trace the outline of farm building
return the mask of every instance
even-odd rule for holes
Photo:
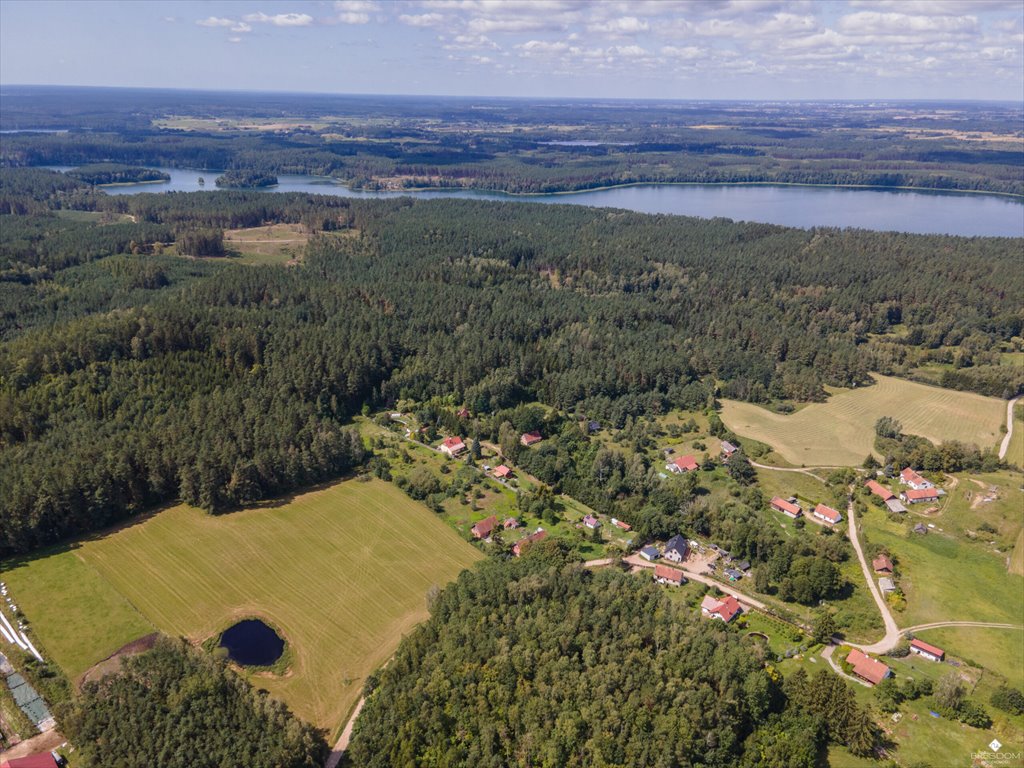
[[[890,490],[873,480],[869,480],[865,485],[869,489],[871,493],[879,497],[884,502],[895,498],[895,495]]]
[[[502,480],[512,478],[515,474],[508,466],[501,464],[493,469],[492,475],[497,479]]]
[[[910,644],[910,651],[927,659],[934,661],[942,661],[945,655],[943,650],[937,647],[914,638]]]
[[[896,513],[903,513],[907,512],[907,508],[903,505],[899,499],[895,498],[891,498],[884,502],[889,511]]]
[[[788,500],[783,499],[780,497],[774,497],[770,503],[771,508],[784,514],[794,519],[799,518],[802,514],[802,509],[796,501],[795,497]]]
[[[479,539],[488,539],[498,524],[497,517],[492,515],[478,522],[472,526],[471,531],[474,538]]]
[[[696,471],[699,467],[693,455],[686,455],[677,458],[665,465],[666,469],[673,473],[679,474],[687,472]]]
[[[658,549],[651,545],[649,545],[642,548],[639,552],[639,556],[649,561],[654,561],[660,557],[660,553]]]
[[[687,583],[682,570],[659,564],[655,566],[654,576],[654,580],[662,584],[670,584],[678,586]]]
[[[513,552],[514,556],[519,557],[532,544],[547,537],[547,530],[539,529],[535,532],[525,537],[516,543],[513,547]]]
[[[829,524],[836,524],[842,521],[842,515],[836,510],[821,503],[819,503],[815,508],[812,513],[814,517],[823,521]]]
[[[601,525],[600,521],[594,516],[587,514],[583,519],[583,525],[587,528],[593,530],[599,528]]]
[[[742,572],[746,572],[750,570],[751,566],[749,561],[744,560],[737,563],[735,567]]]
[[[709,595],[705,595],[701,603],[701,610],[703,615],[729,623],[737,614],[741,613],[741,606],[734,596],[728,595],[719,600]]]
[[[910,489],[917,490],[929,489],[934,487],[932,483],[928,481],[909,466],[901,471],[900,476],[900,480],[902,484],[907,485]]]
[[[525,447],[529,447],[542,441],[543,438],[540,432],[535,431],[522,434],[520,438],[520,443]]]
[[[896,588],[894,583],[892,579],[888,577],[880,577],[879,580],[879,587],[883,593],[890,593],[895,592]]]
[[[888,666],[856,649],[852,649],[848,655],[846,661],[853,665],[853,673],[870,684],[875,685],[890,676],[891,672]]]
[[[461,437],[453,436],[444,439],[439,449],[443,453],[453,458],[466,451],[466,447]]]
[[[892,574],[893,570],[893,565],[889,557],[884,553],[878,555],[872,562],[873,568],[876,573]]]
[[[518,519],[514,517],[509,517],[503,521],[503,527],[505,530],[516,529],[520,527],[520,523]]]
[[[721,456],[726,462],[739,448],[727,441],[721,441]]]
[[[938,500],[938,493],[936,489],[931,488],[925,489],[909,489],[900,493],[900,500],[909,504],[915,504],[925,502],[934,502]]]
[[[611,523],[622,530],[627,532],[631,531],[631,526],[623,521],[617,519],[613,517],[611,519]]]
[[[668,541],[665,548],[663,556],[668,560],[675,562],[681,562],[686,559],[688,552],[688,543],[685,538],[677,534]]]

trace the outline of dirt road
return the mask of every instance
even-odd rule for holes
[[[358,702],[343,730],[338,741],[333,748],[331,753],[325,765],[325,768],[336,768],[345,752],[350,742],[354,724],[365,703],[365,697],[361,697]]]
[[[853,645],[868,653],[882,653],[897,645],[901,637],[901,633],[875,581],[873,573],[864,555],[859,539],[857,524],[851,487],[851,495],[848,505],[849,537],[857,555],[864,576],[870,591],[882,616],[886,631],[882,640],[870,645]]]
[[[684,571],[688,579],[700,582],[710,586],[716,587],[725,593],[734,596],[741,604],[763,610],[767,610],[766,604],[741,592],[728,585],[713,579],[697,571],[688,568],[686,563],[678,564]],[[656,565],[636,555],[630,555],[623,560],[635,568],[653,569]],[[675,567],[677,564],[669,564]]]
[[[1007,430],[999,449],[998,456],[1000,460],[1005,459],[1011,440],[1013,432],[1013,412],[1016,405],[1021,398],[1017,397],[1009,401],[1007,405]],[[1010,457],[1019,459],[1022,457]]]

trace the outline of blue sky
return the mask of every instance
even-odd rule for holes
[[[844,99],[899,98],[954,99],[996,99],[1024,101],[1024,2],[1020,0],[699,0],[648,0],[589,2],[581,0],[281,0],[90,2],[0,0],[0,82],[354,93],[677,98]]]

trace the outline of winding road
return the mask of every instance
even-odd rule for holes
[[[1007,405],[1007,428],[1006,433],[1000,445],[998,456],[1000,460],[1004,460],[1010,444],[1013,432],[1013,412],[1016,405],[1021,398],[1017,397],[1009,401]]]
[[[847,512],[849,524],[849,537],[859,560],[863,574],[873,598],[882,616],[886,632],[882,640],[870,645],[855,645],[866,653],[882,653],[897,645],[902,634],[897,625],[876,583],[871,569],[863,552],[859,539],[855,510],[852,486],[850,490],[851,495],[848,503]]]

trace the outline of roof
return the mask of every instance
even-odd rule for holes
[[[735,452],[739,449],[728,441],[721,441],[721,448],[723,453],[730,454]]]
[[[927,527],[922,523],[918,523],[914,526],[913,531],[917,533],[927,533],[928,531]]]
[[[57,763],[50,752],[45,752],[24,757],[12,758],[0,762],[0,768],[57,768]]]
[[[821,503],[820,503],[815,507],[814,514],[817,516],[822,517],[834,523],[840,522],[842,519],[842,515],[836,510]]]
[[[857,649],[852,649],[846,660],[853,665],[853,672],[860,677],[874,684],[879,683],[887,677],[890,670],[885,664],[868,656]]]
[[[631,531],[631,526],[623,521],[613,518],[612,519],[612,523],[616,526],[625,531]]]
[[[890,511],[898,513],[906,512],[907,510],[905,506],[896,498],[892,498],[885,501],[885,505]]]
[[[933,488],[928,488],[924,489],[908,489],[905,493],[908,500],[937,499],[938,495],[937,490]]]
[[[668,540],[665,550],[666,553],[671,550],[679,551],[684,556],[688,551],[688,541],[682,536],[677,534]]]
[[[543,539],[547,536],[547,531],[541,529],[523,538],[514,545],[514,550],[516,554],[521,554],[527,546]]]
[[[507,466],[503,464],[496,467],[493,471],[493,476],[500,478],[511,476],[514,472]]]
[[[895,592],[895,585],[892,579],[888,577],[880,577],[879,580],[879,588],[884,592]]]
[[[942,657],[945,655],[943,650],[935,646],[929,644],[917,639],[915,639],[910,642],[911,647],[919,649],[938,657]]]
[[[874,558],[872,562],[873,568],[876,571],[886,570],[893,571],[893,565],[889,557],[883,553]]]
[[[790,502],[780,497],[774,497],[771,501],[771,506],[780,509],[793,515],[797,515],[801,513],[801,509],[799,505]]]
[[[526,445],[530,445],[540,441],[543,439],[541,433],[537,431],[528,432],[521,435],[521,442]]]
[[[712,612],[716,610],[720,604],[719,600],[710,595],[705,595],[702,600],[701,605],[702,610],[706,610]]]
[[[651,545],[643,547],[640,551],[641,555],[653,556],[657,556],[660,554],[657,548]]]
[[[671,464],[681,469],[688,471],[696,471],[699,467],[693,455],[686,455],[672,460]]]
[[[880,497],[884,501],[886,501],[896,497],[890,490],[873,480],[869,480],[865,485],[874,494]]]
[[[731,568],[727,568],[723,571],[731,578],[734,579],[738,579],[742,578],[744,574],[740,571],[736,569]]]
[[[471,531],[476,535],[484,537],[488,536],[498,524],[497,517],[493,515],[478,522],[472,527]]]
[[[727,595],[720,601],[717,610],[712,612],[720,615],[723,620],[727,623],[732,620],[735,615],[741,611],[741,606],[734,596]]]
[[[442,445],[452,450],[465,447],[463,440],[457,436],[445,438],[442,442]]]
[[[508,517],[503,522],[503,526],[505,529],[514,528],[519,528],[520,524],[517,518],[513,517]]]
[[[583,524],[589,527],[595,527],[600,525],[600,523],[596,517],[588,514],[583,519]]]
[[[900,476],[903,481],[908,484],[923,484],[928,482],[921,475],[911,468],[907,467],[901,471]]]
[[[683,571],[666,565],[660,564],[655,566],[655,578],[662,578],[680,584],[684,583],[685,579]]]

